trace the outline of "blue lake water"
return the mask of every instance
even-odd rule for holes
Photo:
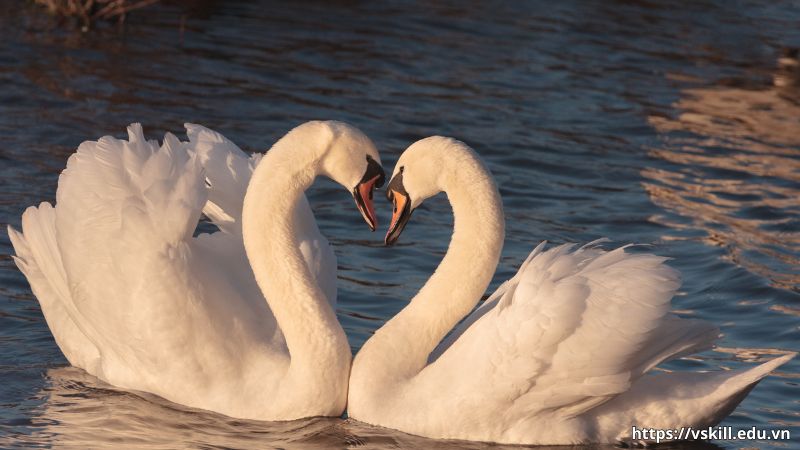
[[[290,128],[309,119],[340,119],[358,126],[378,144],[387,172],[409,143],[432,134],[455,136],[473,146],[486,160],[501,187],[507,222],[507,241],[493,287],[509,277],[537,242],[584,242],[607,236],[617,243],[648,243],[647,250],[669,257],[683,275],[683,287],[672,303],[681,313],[715,322],[724,334],[717,349],[667,365],[674,370],[726,370],[751,366],[788,350],[800,351],[800,65],[791,50],[800,47],[800,6],[795,2],[539,2],[533,3],[389,2],[169,2],[130,15],[124,28],[108,24],[84,34],[60,23],[27,1],[8,0],[0,4],[0,220],[17,227],[25,206],[54,199],[58,174],[79,142],[109,134],[122,137],[129,122],[141,121],[149,138],[159,138],[167,131],[180,132],[186,120],[217,129],[249,151],[263,151]],[[431,441],[342,419],[318,419],[278,424],[236,420],[192,410],[149,396],[119,391],[68,365],[54,342],[25,279],[11,261],[9,237],[0,232],[0,447],[73,447],[200,448],[300,447],[309,448],[463,448],[468,444]],[[329,182],[320,181],[309,194],[320,226],[335,247],[339,260],[339,315],[355,352],[380,325],[403,307],[432,272],[446,248],[453,221],[444,198],[425,202],[394,249],[383,248],[381,233],[370,234],[347,194]],[[800,360],[794,360],[763,381],[722,425],[791,429],[794,441],[753,441],[674,444],[664,448],[797,448],[800,432]],[[384,232],[391,209],[380,194],[376,203]]]

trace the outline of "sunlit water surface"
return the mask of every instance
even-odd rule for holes
[[[508,277],[537,242],[584,242],[605,236],[619,243],[642,242],[683,272],[684,284],[673,305],[681,313],[714,321],[724,333],[717,350],[667,365],[670,370],[726,370],[751,366],[788,350],[800,351],[800,73],[790,48],[800,46],[800,7],[794,2],[643,2],[547,3],[511,6],[430,2],[373,5],[369,2],[305,3],[227,2],[169,3],[130,16],[124,29],[109,25],[85,34],[62,26],[25,1],[3,1],[0,9],[0,221],[17,226],[24,207],[54,198],[58,173],[81,140],[112,134],[121,137],[128,122],[141,121],[152,139],[191,121],[214,127],[250,151],[263,151],[292,126],[315,117],[341,119],[361,127],[378,144],[388,170],[408,143],[431,134],[452,135],[470,144],[484,157],[501,186],[509,234],[493,287]],[[119,391],[66,364],[21,273],[13,265],[8,237],[2,232],[0,247],[0,447],[166,447],[461,448],[468,444],[431,441],[342,419],[318,419],[278,424],[237,420],[186,408],[146,395]],[[395,248],[383,248],[380,233],[369,234],[347,193],[328,182],[319,182],[310,195],[320,225],[339,256],[339,316],[356,352],[371,333],[406,304],[439,262],[448,241],[453,219],[443,198],[424,204]],[[666,448],[796,448],[800,435],[800,362],[796,359],[762,382],[722,425],[792,429],[794,442],[761,441],[678,444]],[[383,225],[388,222],[389,206],[380,196],[377,205]]]

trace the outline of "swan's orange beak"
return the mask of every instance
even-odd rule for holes
[[[357,207],[365,220],[372,231],[375,231],[377,224],[377,220],[373,204],[373,190],[382,186],[385,179],[385,174],[380,165],[369,156],[367,156],[367,168],[362,179],[353,190],[353,196]]]
[[[377,226],[377,220],[373,203],[373,192],[379,179],[379,175],[368,180],[359,184],[358,184],[354,190],[353,194],[356,204],[364,219],[372,231],[375,231]]]
[[[411,216],[412,211],[410,207],[411,203],[407,193],[391,189],[387,189],[387,196],[393,203],[393,212],[391,222],[385,238],[385,245],[390,246],[394,244],[398,239],[404,228]]]
[[[393,202],[393,213],[390,226],[385,237],[385,245],[390,246],[394,244],[399,238],[410,218],[413,212],[411,198],[403,183],[404,167],[400,167],[397,174],[393,176],[387,188],[387,198]]]

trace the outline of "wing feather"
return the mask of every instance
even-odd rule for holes
[[[129,140],[125,141],[109,137],[83,143],[71,157],[59,179],[55,217],[56,234],[72,302],[66,306],[71,318],[85,330],[88,338],[97,344],[105,355],[117,354],[123,359],[128,345],[136,345],[136,339],[159,332],[159,327],[169,328],[169,324],[153,323],[143,326],[148,317],[176,317],[183,313],[191,296],[186,294],[191,272],[189,243],[207,196],[198,159],[173,135],[167,134],[161,147],[154,142],[145,140],[139,123],[128,127]],[[171,284],[162,283],[161,279],[172,279]]]
[[[37,207],[29,207],[24,213],[22,219],[22,234],[8,226],[8,233],[15,251],[14,261],[29,282],[32,290],[39,302],[46,321],[59,347],[71,364],[80,367],[95,367],[99,358],[99,353],[95,345],[86,337],[85,332],[72,320],[66,308],[72,303],[61,258],[55,236],[55,210],[49,203],[43,202]]]
[[[277,359],[286,353],[283,337],[255,281],[244,251],[239,222],[244,194],[259,157],[249,157],[219,134],[198,126],[188,127],[195,142],[184,143],[167,133],[162,145],[145,139],[140,124],[129,126],[127,141],[108,137],[82,143],[59,178],[56,208],[46,204],[28,210],[23,217],[23,233],[8,230],[17,252],[16,262],[31,283],[57,341],[70,362],[114,384],[157,392],[160,387],[146,385],[166,370],[203,375],[203,365],[218,355],[236,355],[236,341],[260,342],[259,352],[274,352]],[[296,209],[300,248],[331,302],[335,302],[336,261],[328,242],[320,235],[305,198]],[[192,237],[204,209],[223,232]],[[185,351],[192,348],[204,348],[202,354]],[[174,317],[193,316],[184,321],[174,321]]]
[[[627,252],[626,247],[604,252],[595,243],[576,249],[574,245],[566,244],[544,251],[542,243],[531,253],[515,276],[505,283],[446,340],[432,357],[431,365],[423,372],[421,383],[445,378],[461,398],[474,398],[475,404],[488,400],[503,405],[503,414],[521,419],[547,413],[564,418],[573,417],[589,410],[628,390],[633,382],[657,364],[671,358],[710,347],[718,334],[717,329],[701,321],[681,319],[669,313],[671,299],[680,284],[678,273],[664,264],[666,258]],[[459,377],[441,376],[445,373],[459,373]]]
[[[207,182],[211,187],[207,203],[203,209],[204,214],[210,218],[214,224],[224,232],[241,234],[241,216],[244,196],[253,171],[261,159],[262,154],[256,153],[249,156],[235,144],[219,133],[200,125],[188,123],[185,126],[192,150],[197,153],[204,168]]]

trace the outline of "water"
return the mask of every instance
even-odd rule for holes
[[[248,150],[262,151],[293,126],[308,119],[329,118],[352,122],[375,140],[389,170],[403,149],[414,140],[434,134],[452,135],[470,144],[483,155],[501,186],[508,224],[506,247],[493,287],[507,278],[539,240],[585,242],[605,235],[618,243],[642,242],[683,272],[684,283],[674,309],[715,322],[724,333],[717,350],[671,364],[671,369],[714,370],[747,367],[787,350],[800,350],[800,76],[778,63],[785,48],[800,47],[800,6],[791,2],[693,2],[689,4],[630,2],[528,4],[524,11],[510,4],[320,2],[273,4],[266,2],[208,2],[159,5],[130,16],[124,29],[108,25],[86,34],[63,27],[24,0],[0,3],[0,221],[17,226],[25,206],[54,199],[57,176],[78,142],[108,134],[123,136],[126,124],[139,120],[153,139],[189,120],[215,128]],[[25,280],[11,262],[9,238],[2,233],[0,247],[0,446],[148,447],[277,447],[458,448],[464,443],[435,442],[336,418],[279,424],[242,421],[187,409],[156,398],[118,391],[67,365],[51,336]],[[348,196],[330,183],[320,182],[310,194],[320,226],[335,246],[339,259],[340,318],[356,351],[376,328],[403,307],[433,270],[446,248],[453,219],[443,198],[424,204],[394,249],[382,248],[380,234],[370,234]],[[677,448],[791,448],[800,436],[800,362],[796,359],[762,382],[723,425],[791,429],[795,440],[679,444]],[[377,204],[383,228],[388,222],[389,206],[380,196]]]

